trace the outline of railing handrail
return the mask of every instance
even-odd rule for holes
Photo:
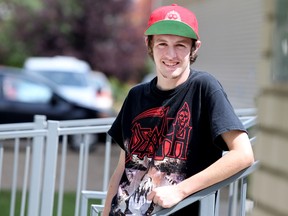
[[[75,127],[59,128],[59,135],[70,135],[81,134],[86,133],[84,134],[99,133],[106,133],[110,127],[110,125],[105,125],[101,126],[99,125],[95,125],[93,126],[89,126]]]
[[[204,198],[213,193],[214,193],[222,188],[227,186],[236,181],[244,178],[253,173],[259,166],[259,161],[255,161],[252,165],[235,174],[228,178],[222,181],[217,183],[191,195],[174,206],[170,208],[160,210],[160,211],[154,214],[155,216],[157,215],[166,216],[164,215],[169,215],[191,204]]]
[[[71,127],[88,126],[106,125],[110,125],[114,122],[115,118],[113,117],[106,117],[108,118],[103,118],[87,119],[69,120],[64,120],[60,121],[59,126],[60,128],[65,127]]]
[[[237,116],[241,117],[242,116],[256,116],[257,114],[257,108],[237,108],[239,109],[235,109],[235,114],[236,112]]]
[[[46,116],[40,115],[35,115],[34,117],[34,121],[32,122],[14,123],[0,124],[0,132],[11,131],[31,130],[35,129],[36,125],[39,124],[46,124]],[[35,123],[38,122],[40,123]]]
[[[197,201],[200,201],[206,197],[227,186],[235,182],[247,177],[255,171],[259,167],[260,163],[259,161],[255,161],[252,165],[242,170],[228,178],[224,180],[206,188],[191,195],[186,198],[174,206],[170,208],[163,209],[159,211],[152,215],[155,216],[159,215],[164,216],[169,215],[176,212],[181,209]],[[106,195],[106,192],[94,191],[90,191],[84,190],[86,191],[82,191],[82,207],[87,205],[87,203],[88,199],[104,199]],[[91,206],[91,210],[94,214],[91,215],[95,215],[99,214],[102,209],[103,209],[104,205],[98,204],[97,205],[93,204]]]
[[[4,131],[19,130],[28,130],[33,128],[34,124],[34,122],[28,122],[26,123],[16,123],[18,124],[12,123],[4,124],[0,124],[0,131]]]
[[[17,131],[6,131],[0,132],[0,141],[1,139],[18,138],[31,138],[39,136],[46,136],[47,134],[47,130],[45,129],[36,129],[32,130],[27,130],[21,131],[23,130]]]

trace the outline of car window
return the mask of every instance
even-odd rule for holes
[[[110,91],[111,89],[111,87],[108,79],[104,74],[92,72],[93,73],[89,74],[89,79],[88,79],[90,84],[97,90],[106,90]]]
[[[86,77],[87,76],[83,73],[68,72],[64,71],[65,72],[59,71],[39,71],[40,74],[45,77],[51,80],[57,84],[60,85],[68,86],[81,87],[87,87],[88,83]]]
[[[46,103],[50,101],[52,96],[52,92],[50,88],[44,85],[34,82],[27,80],[23,80],[16,77],[4,77],[3,82],[3,94],[6,99],[12,101],[24,102],[33,103]]]

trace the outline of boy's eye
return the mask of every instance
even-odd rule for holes
[[[159,43],[155,45],[158,46],[160,48],[164,48],[168,45],[165,43]]]
[[[183,47],[187,47],[183,44],[179,44],[176,46]]]
[[[167,44],[163,43],[159,43],[159,46],[165,46]]]

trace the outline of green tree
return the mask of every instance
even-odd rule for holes
[[[131,80],[138,81],[146,72],[145,64],[147,59],[146,50],[143,38],[144,22],[139,25],[133,25],[131,18],[127,16],[131,9],[131,0],[68,0],[64,1],[58,0],[7,0],[2,3],[2,8],[5,6],[9,15],[5,17],[0,15],[0,40],[6,43],[0,43],[0,64],[5,64],[21,66],[27,56],[44,56],[65,55],[74,56],[89,62],[93,69],[102,71],[109,75],[115,76],[123,81]]]

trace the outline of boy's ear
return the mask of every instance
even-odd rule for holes
[[[193,54],[197,53],[197,52],[201,46],[201,41],[199,40],[198,39],[195,43],[195,51],[194,49]]]
[[[197,51],[201,46],[201,41],[199,40],[197,40],[195,44],[196,46]]]
[[[144,37],[145,43],[145,45],[148,46],[148,36],[146,36]]]

